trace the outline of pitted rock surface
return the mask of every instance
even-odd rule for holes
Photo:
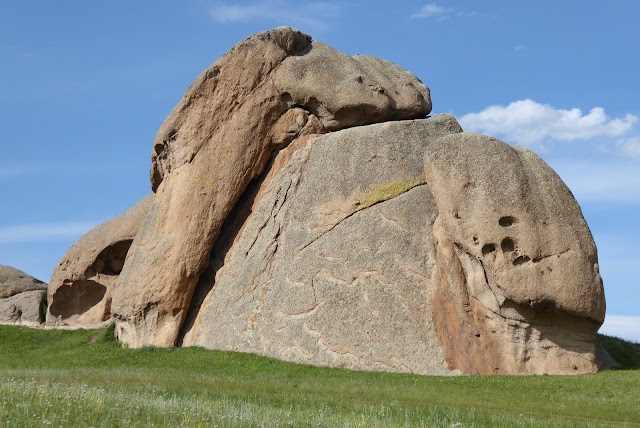
[[[441,138],[425,153],[425,178],[436,202],[439,214],[434,226],[437,262],[434,278],[438,283],[434,319],[450,367],[469,373],[562,373],[595,371],[595,334],[604,319],[605,302],[594,241],[573,195],[551,168],[530,151],[508,145],[493,138],[471,133],[463,133]]]

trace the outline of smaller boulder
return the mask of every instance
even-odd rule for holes
[[[130,246],[147,211],[153,200],[153,196],[149,195],[121,215],[95,227],[76,242],[67,252],[53,272],[48,290],[48,303],[47,324],[51,326],[67,325],[71,326],[82,325],[97,325],[111,318],[111,301],[112,289],[122,269]]]
[[[46,296],[47,284],[29,275],[22,271],[10,266],[0,265],[0,324],[5,324],[35,326],[42,324],[46,307]]]
[[[29,275],[22,271],[10,266],[0,265],[0,299],[5,299],[24,292],[36,290],[47,290],[47,284]]]
[[[32,290],[19,293],[7,298],[0,299],[0,324],[8,324],[30,326],[40,326],[44,321],[46,309],[46,290]]]

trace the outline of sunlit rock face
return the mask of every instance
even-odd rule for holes
[[[331,48],[294,29],[284,27],[251,36],[225,54],[196,80],[159,129],[153,148],[151,178],[156,197],[133,243],[115,289],[112,309],[116,321],[118,338],[130,346],[170,346],[176,344],[198,280],[209,263],[209,254],[221,231],[222,225],[251,182],[260,176],[273,152],[312,135],[377,122],[424,117],[431,111],[429,91],[416,77],[396,65],[370,57],[350,57]]]
[[[434,267],[433,223],[437,215],[436,205],[424,180],[423,163],[424,152],[438,137],[461,131],[453,116],[443,115],[423,120],[392,122],[350,129],[321,136],[304,145],[283,150],[275,157],[267,174],[237,207],[213,251],[208,271],[201,277],[191,309],[194,321],[185,325],[183,344],[259,353],[286,360],[367,370],[402,371],[443,374],[448,372],[431,318],[433,289],[429,278]]]
[[[429,89],[410,73],[393,64],[375,58],[344,55],[292,28],[280,28],[246,38],[197,78],[158,131],[152,150],[151,185],[154,193],[125,214],[91,231],[69,251],[52,277],[49,293],[49,323],[83,325],[114,319],[117,337],[127,346],[194,346],[256,353],[290,361],[355,369],[433,374],[472,374],[587,373],[596,371],[595,336],[604,316],[605,304],[595,245],[575,199],[555,173],[534,154],[483,135],[464,133],[452,115],[427,116],[431,109]]]
[[[551,168],[529,150],[511,147],[493,138],[471,133],[462,133],[441,138],[427,150],[425,158],[425,176],[439,211],[434,226],[436,269],[432,278],[435,288],[434,322],[449,365],[468,373],[582,373],[596,371],[594,336],[604,320],[605,304],[595,245],[577,203],[569,190]]]

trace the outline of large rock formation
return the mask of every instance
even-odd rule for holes
[[[379,121],[424,117],[431,109],[428,89],[416,78],[396,65],[369,57],[350,57],[332,49],[291,28],[278,28],[246,39],[222,57],[196,80],[160,128],[153,149],[151,178],[156,197],[133,244],[114,293],[113,311],[116,321],[118,337],[130,346],[175,345],[199,276],[207,266],[210,252],[223,223],[251,181],[261,174],[272,152],[306,136]]]
[[[428,89],[413,75],[392,64],[371,57],[348,57],[289,27],[249,36],[197,78],[160,128],[152,152],[151,184],[155,194],[119,218],[89,233],[72,248],[54,274],[50,288],[49,322],[87,324],[114,317],[117,337],[128,346],[197,346],[257,353],[291,361],[361,369],[436,374],[459,373],[583,373],[597,371],[595,335],[603,320],[605,303],[594,243],[576,201],[557,175],[534,154],[481,135],[465,133],[451,115],[426,116],[432,108]]]
[[[47,284],[21,271],[10,266],[0,265],[0,324],[10,324],[34,326],[41,324],[44,320],[44,315],[46,307],[46,296]]]

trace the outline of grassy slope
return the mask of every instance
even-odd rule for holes
[[[602,340],[613,355],[629,369],[584,376],[542,376],[436,377],[360,372],[292,364],[252,355],[190,348],[133,350],[121,348],[108,338],[108,330],[46,331],[0,326],[0,426],[185,426],[451,426],[566,426],[605,425],[640,426],[640,346],[606,337]]]
[[[604,335],[599,335],[599,341],[616,361],[621,365],[619,369],[626,370],[640,370],[640,343],[633,343],[625,341],[621,339]]]

